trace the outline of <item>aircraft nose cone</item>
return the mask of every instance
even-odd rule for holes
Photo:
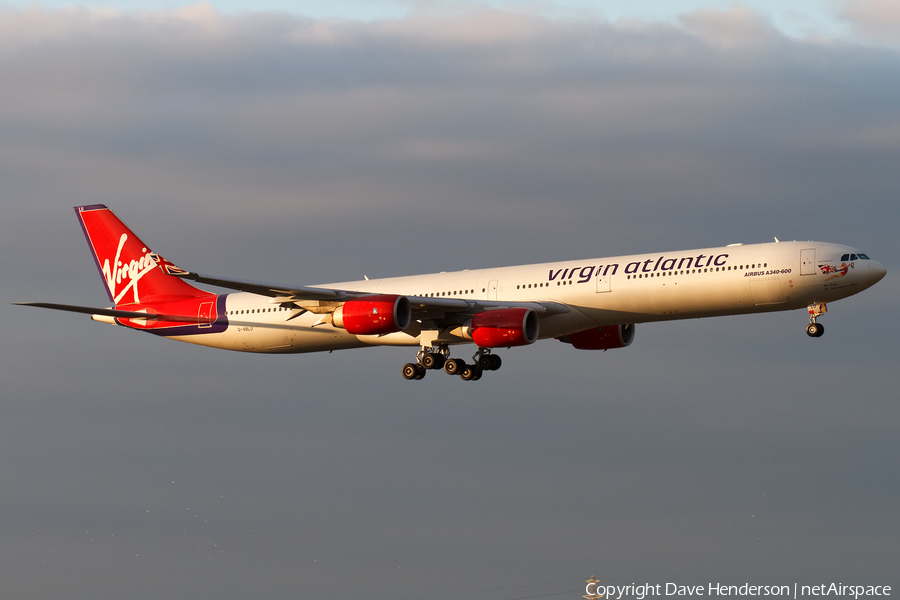
[[[885,267],[879,263],[875,261],[871,261],[870,266],[870,271],[874,279],[873,283],[879,281],[886,275],[887,271]]]

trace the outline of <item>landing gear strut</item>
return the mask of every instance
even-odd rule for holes
[[[473,356],[473,361],[476,366],[481,369],[494,371],[499,369],[502,364],[502,361],[499,356],[491,354],[491,348],[479,348]]]
[[[825,303],[813,303],[808,306],[809,318],[809,323],[806,329],[806,333],[811,337],[821,337],[824,333],[824,325],[817,323],[817,317],[827,312],[827,308]]]

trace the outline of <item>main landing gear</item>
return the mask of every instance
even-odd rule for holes
[[[448,363],[456,359],[448,359],[449,355],[449,349],[446,345],[435,348],[423,346],[417,354],[415,363],[408,363],[403,366],[402,373],[403,377],[408,380],[419,380],[423,378],[428,370],[448,368]]]
[[[499,356],[491,354],[491,350],[487,348],[480,348],[473,356],[473,364],[467,364],[463,359],[449,358],[449,347],[440,345],[438,348],[424,347],[416,354],[417,362],[404,364],[402,372],[403,378],[410,380],[418,380],[423,378],[428,370],[434,370],[443,369],[447,374],[460,376],[464,381],[478,381],[482,376],[484,371],[500,369],[502,362]]]
[[[809,318],[809,323],[806,329],[807,335],[811,337],[821,337],[824,333],[824,326],[816,321],[817,317],[827,312],[827,308],[825,303],[813,303],[808,306]]]

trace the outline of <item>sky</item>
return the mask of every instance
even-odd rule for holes
[[[431,11],[457,11],[462,8],[483,7],[533,12],[552,17],[593,17],[611,21],[634,19],[672,22],[681,15],[699,8],[726,10],[737,4],[750,8],[763,15],[783,32],[792,35],[819,33],[839,34],[846,33],[847,23],[842,14],[851,3],[846,0],[795,0],[789,3],[772,0],[750,0],[738,4],[730,0],[708,0],[699,5],[695,0],[632,0],[628,1],[566,0],[486,0],[463,2],[456,0],[334,0],[327,2],[304,0],[258,0],[254,2],[243,0],[215,0],[208,3],[220,12],[231,15],[252,12],[285,12],[305,17],[370,21],[403,18],[414,12]],[[6,0],[5,5],[21,9],[37,5],[49,8],[80,6],[100,8],[115,7],[120,10],[137,11],[170,10],[182,7],[187,3],[176,0],[132,0],[113,2],[79,2],[48,0],[37,3],[26,0]],[[861,4],[873,10],[890,11],[896,20],[896,10],[892,8],[890,0],[872,0]]]
[[[306,3],[4,3],[0,9],[0,324],[2,335],[0,422],[0,578],[9,597],[85,599],[352,597],[380,600],[578,598],[592,574],[607,583],[900,585],[900,398],[895,388],[900,197],[900,13],[892,1],[794,2],[792,13],[770,3],[585,4],[523,3],[486,4],[338,3],[332,15]],[[888,267],[888,277],[860,295],[829,305],[824,338],[808,339],[804,311],[639,325],[632,346],[607,352],[581,352],[552,340],[502,352],[504,367],[475,384],[435,373],[416,383],[399,375],[414,349],[384,348],[289,356],[260,356],[189,346],[93,322],[85,316],[13,307],[11,302],[38,301],[103,306],[108,301],[71,207],[105,202],[155,250],[186,269],[228,277],[302,285],[459,269],[796,239],[851,244]]]

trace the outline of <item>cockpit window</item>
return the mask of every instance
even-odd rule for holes
[[[863,260],[870,260],[868,256],[865,254],[861,254],[863,253],[859,254],[859,258]]]
[[[845,262],[859,260],[869,260],[869,257],[865,254],[859,253],[861,254],[846,254],[842,255],[840,261]]]

